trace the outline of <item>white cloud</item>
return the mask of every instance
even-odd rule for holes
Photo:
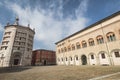
[[[84,17],[84,13],[86,12],[87,8],[87,6],[88,0],[83,0],[75,11],[75,14],[76,18],[74,19],[70,18],[72,17],[63,18],[63,6],[64,2],[61,0],[60,0],[57,5],[53,2],[49,5],[47,9],[43,9],[39,7],[36,7],[33,9],[32,10],[30,6],[26,6],[25,8],[21,7],[20,5],[15,3],[13,4],[9,2],[7,2],[8,6],[7,7],[11,10],[17,15],[18,15],[20,19],[20,23],[24,25],[27,25],[29,22],[32,28],[35,28],[36,33],[35,36],[35,41],[40,41],[38,42],[45,44],[43,45],[47,47],[46,48],[50,49],[54,49],[55,45],[54,43],[66,36],[70,35],[70,34],[75,32],[83,28],[83,26],[84,28],[86,24],[88,20],[88,19]],[[56,16],[60,19],[56,19],[55,17]],[[42,45],[38,45],[40,46],[41,49],[42,47]],[[38,47],[38,46],[36,43],[35,45]]]

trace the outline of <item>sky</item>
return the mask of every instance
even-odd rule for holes
[[[120,0],[0,0],[0,42],[2,39],[3,34],[4,30],[4,25],[5,27],[8,22],[12,25],[15,21],[16,16],[19,17],[19,24],[22,25],[26,26],[29,24],[30,24],[30,28],[35,28],[35,34],[33,46],[33,50],[40,49],[55,50],[56,48],[55,43],[68,36],[90,25],[112,14],[120,10]]]

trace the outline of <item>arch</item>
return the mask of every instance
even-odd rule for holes
[[[106,51],[101,51],[97,54],[100,55],[102,53],[108,54],[107,53]],[[107,54],[107,56],[108,56],[108,55]]]
[[[78,55],[75,55],[74,58],[74,63],[75,65],[79,65],[79,59]]]
[[[62,56],[60,59],[60,64],[63,65],[64,63],[64,58]]]
[[[68,49],[68,51],[71,51],[71,46],[69,44]]]
[[[13,63],[11,64],[16,65],[20,65],[21,58],[22,54],[19,52],[14,52],[13,55]]]
[[[71,62],[73,60],[71,56],[70,55],[69,59]]]
[[[69,58],[65,57],[65,61],[68,61],[68,59]]]
[[[112,50],[111,50],[110,54],[111,52],[111,54],[116,51],[120,51],[120,49],[114,49]]]
[[[96,38],[98,44],[100,44],[104,43],[104,40],[102,35],[98,35]]]
[[[64,51],[62,47],[61,49],[61,53],[65,52]]]
[[[93,38],[89,38],[88,40],[89,46],[94,46],[95,45],[94,40]]]
[[[106,51],[100,51],[98,54],[99,60],[99,64],[102,65],[110,65],[110,59]]]
[[[65,65],[69,65],[69,58],[67,57],[65,57]]]
[[[89,64],[92,65],[96,65],[97,63],[97,59],[95,53],[89,53],[88,55],[89,59],[88,57],[89,61]]]
[[[84,40],[80,43],[82,43],[82,47],[84,48],[87,47],[87,44],[85,40]]]
[[[71,55],[69,58],[69,64],[72,65],[74,64],[74,60]]]
[[[110,54],[112,55],[113,66],[114,65],[120,65],[120,49],[113,49]]]
[[[76,60],[78,60],[78,55],[75,55],[74,58]]]
[[[87,63],[87,59],[86,55],[82,55],[81,57],[82,65],[86,65]]]
[[[106,35],[108,42],[115,41],[116,39],[114,32],[108,32]]]
[[[90,58],[92,59],[96,57],[97,56],[93,53],[89,53],[88,56],[90,56]],[[91,56],[92,55],[94,55],[93,58]]]
[[[76,48],[79,49],[80,49],[80,43],[78,41],[76,44]]]
[[[72,50],[75,50],[75,46],[76,45],[72,44]]]
[[[65,47],[64,46],[64,51],[67,52],[67,48]]]

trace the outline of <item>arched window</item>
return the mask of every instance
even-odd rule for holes
[[[78,60],[78,56],[75,56],[75,60]]]
[[[71,46],[69,44],[68,49],[68,51],[71,51]]]
[[[91,55],[91,59],[94,59],[94,55],[92,53]]]
[[[72,61],[72,57],[70,57],[70,61]]]
[[[62,54],[64,51],[62,47],[61,50]]]
[[[103,39],[102,35],[98,35],[100,36],[97,36],[97,43],[100,44],[104,43],[104,39]]]
[[[93,39],[91,38],[87,41],[89,42],[89,46],[94,46],[95,44]]]
[[[62,63],[63,62],[63,58],[61,58]]]
[[[105,53],[101,53],[102,60],[103,59],[105,59]]]
[[[79,49],[80,49],[80,43],[78,41],[76,44],[76,48]]]
[[[82,41],[82,46],[83,48],[87,47],[87,45],[86,41]]]
[[[110,32],[106,34],[108,42],[115,41],[116,39],[115,34],[112,32]]]
[[[72,46],[72,50],[75,50],[75,47],[73,43]]]
[[[120,52],[116,51],[118,52],[114,52],[115,56],[116,57],[120,57]]]
[[[58,59],[58,63],[60,61],[59,57]]]
[[[64,46],[64,51],[67,52],[67,48],[65,47]]]
[[[66,61],[68,61],[66,56],[66,59],[65,57]]]

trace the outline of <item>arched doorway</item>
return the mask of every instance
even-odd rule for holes
[[[87,57],[84,55],[81,56],[82,65],[86,65],[87,63]]]
[[[12,59],[12,65],[17,66],[19,66],[21,63],[21,55],[23,55],[19,52],[14,52]]]
[[[19,65],[20,63],[20,55],[15,55],[14,58],[14,65]]]

